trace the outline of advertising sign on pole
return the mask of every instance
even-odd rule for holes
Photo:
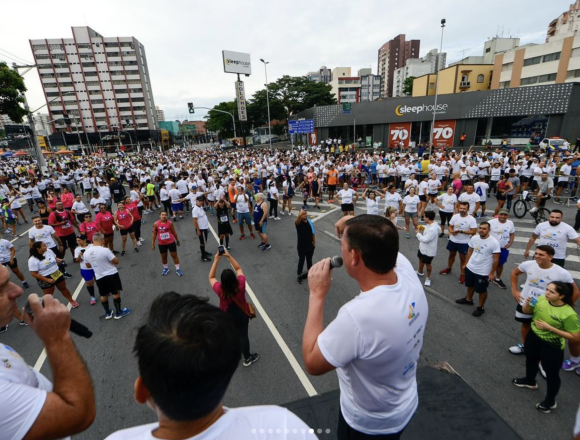
[[[344,114],[350,114],[352,109],[352,105],[350,102],[346,102],[342,104],[342,110]]]
[[[245,96],[244,84],[243,81],[239,81],[235,83],[236,85],[236,97],[238,105],[238,117],[240,121],[247,121],[247,106]]]
[[[411,122],[405,123],[393,123],[389,124],[389,147],[395,147],[400,143],[398,142],[403,142],[405,148],[407,148],[409,145],[411,130]]]
[[[299,134],[314,133],[314,120],[310,119],[309,120],[304,119],[304,120],[288,120],[289,128],[288,134]]]
[[[251,65],[250,54],[230,51],[222,50],[223,64],[225,73],[233,73],[249,75],[251,74]]]
[[[435,148],[452,147],[455,133],[456,120],[444,120],[442,121],[435,121],[433,129],[433,147]]]

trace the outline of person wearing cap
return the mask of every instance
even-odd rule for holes
[[[503,289],[508,288],[501,279],[503,268],[508,259],[510,246],[514,243],[515,231],[514,223],[508,219],[510,210],[503,208],[499,210],[498,217],[492,219],[488,222],[490,226],[490,234],[500,243],[500,255],[498,265],[495,273],[495,277],[492,281],[494,284]]]
[[[209,222],[205,211],[203,208],[204,200],[203,195],[200,194],[195,200],[196,204],[192,210],[192,217],[194,226],[200,242],[199,247],[200,245],[201,260],[205,262],[211,261],[211,254],[207,252],[205,246],[207,242],[208,238],[208,234]]]

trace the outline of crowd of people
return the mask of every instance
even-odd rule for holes
[[[22,325],[31,325],[50,351],[63,344],[73,366],[77,364],[78,352],[61,340],[68,331],[65,309],[51,299],[57,289],[74,310],[79,306],[67,286],[71,264],[78,263],[91,306],[97,304],[96,284],[105,319],[121,319],[132,312],[121,304],[123,286],[117,266],[120,258],[128,258],[126,247],[129,237],[135,254],[141,253],[147,236],[142,230],[148,215],[158,216],[151,226],[151,250],[160,250],[162,276],[170,275],[168,252],[179,277],[184,276],[177,250],[182,244],[174,225],[190,213],[202,263],[208,261],[209,284],[219,299],[219,310],[194,296],[166,293],[153,302],[148,323],[140,328],[135,347],[141,375],[136,385],[136,399],[158,409],[166,418],[154,425],[112,435],[111,439],[137,438],[146,429],[169,435],[176,427],[171,421],[198,421],[236,424],[253,423],[261,416],[272,427],[283,418],[288,429],[304,429],[305,425],[282,409],[226,411],[219,405],[240,359],[247,368],[260,358],[250,347],[248,325],[255,314],[246,298],[244,271],[231,253],[233,237],[254,240],[263,253],[288,244],[277,242],[276,226],[267,227],[285,215],[294,216],[297,240],[297,282],[302,283],[305,263],[311,298],[303,339],[304,363],[309,374],[323,374],[337,368],[342,397],[338,430],[340,438],[355,438],[359,435],[401,435],[417,407],[415,372],[423,337],[408,356],[413,361],[403,366],[405,348],[379,336],[399,334],[398,315],[408,315],[407,303],[414,303],[412,329],[423,333],[428,315],[424,286],[429,290],[436,282],[432,266],[441,240],[446,240],[447,266],[438,275],[450,277],[456,271],[466,293],[455,303],[474,307],[473,317],[483,316],[490,283],[501,289],[510,287],[515,304],[515,319],[521,323],[521,341],[508,349],[512,354],[526,356],[525,377],[512,380],[516,387],[535,389],[538,370],[548,381],[546,397],[535,407],[546,414],[555,409],[561,370],[580,372],[580,330],[574,305],[580,293],[565,265],[568,241],[580,242],[580,207],[573,227],[563,221],[563,210],[551,209],[548,221],[538,224],[527,243],[525,257],[534,256],[511,271],[508,285],[501,279],[517,230],[509,216],[513,201],[525,191],[536,195],[535,212],[549,200],[561,205],[565,198],[576,202],[580,176],[580,155],[574,153],[454,150],[429,154],[348,148],[325,142],[315,146],[272,150],[177,149],[117,157],[95,156],[56,160],[48,172],[39,170],[33,161],[11,159],[0,164],[0,196],[5,234],[19,238],[15,226],[30,219],[28,272],[44,295],[44,310],[35,295],[30,298],[34,319],[13,306],[0,323],[3,333],[14,318]],[[329,258],[312,265],[316,244],[315,228],[308,215],[321,209],[321,203],[338,206],[343,218],[336,224],[346,269],[363,293],[347,304],[328,328],[323,325],[324,300],[331,286]],[[79,376],[78,393],[69,397],[86,415],[59,427],[37,425],[33,417],[22,429],[66,435],[87,428],[95,409],[89,402],[92,389],[84,366]],[[6,292],[0,294],[14,303],[23,290],[9,282],[9,268],[26,290],[29,286],[9,239],[0,240],[1,281]],[[191,365],[193,379],[182,378],[179,364],[207,352],[206,365]],[[206,251],[211,222],[219,235],[219,251],[215,256]],[[416,241],[417,256],[399,254],[399,237]],[[160,376],[183,379],[184,389],[179,400],[170,395],[176,382],[161,383]],[[167,336],[173,332],[199,342],[187,348],[171,347],[178,340]],[[400,391],[396,397],[371,389],[373,381]],[[367,317],[386,309],[391,317],[379,325]],[[404,297],[404,301],[385,304],[382,293],[388,291]],[[154,370],[157,359],[169,359],[174,348],[179,354],[161,370]],[[215,348],[230,347],[231,358],[217,360]],[[38,389],[51,396],[46,378],[40,378]],[[355,389],[348,377],[355,373],[363,386]],[[199,403],[197,410],[183,410],[188,399]],[[233,268],[217,272],[219,261],[227,260]],[[363,368],[352,368],[353,361],[373,359]],[[496,197],[498,206],[488,213],[486,201]],[[50,335],[49,320],[54,320],[59,339]],[[63,369],[53,376],[60,386],[65,382]],[[356,213],[359,198],[364,202],[367,214]],[[396,369],[414,372],[396,380]],[[222,326],[225,331],[215,336],[214,326]],[[360,347],[374,347],[375,352],[363,353]],[[567,342],[571,357],[563,359]],[[151,348],[164,346],[164,351],[153,353]],[[220,310],[231,317],[222,320]],[[405,402],[396,409],[393,402]]]

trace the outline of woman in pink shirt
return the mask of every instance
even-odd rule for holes
[[[114,218],[112,214],[107,210],[106,204],[101,203],[99,206],[99,212],[96,216],[96,222],[100,232],[104,234],[105,240],[105,247],[107,247],[114,253],[118,253],[118,251],[114,251],[114,228],[113,230],[114,222]]]
[[[133,217],[129,210],[125,209],[125,205],[122,201],[117,204],[118,208],[114,215],[114,220],[116,225],[119,229],[121,234],[122,242],[122,249],[121,256],[127,255],[125,250],[127,239],[127,235],[129,234],[132,240],[135,252],[139,252],[135,235],[133,227]]]
[[[100,232],[96,222],[92,218],[91,212],[84,213],[84,221],[80,225],[80,232],[87,236],[87,240],[92,243],[93,236],[96,232]]]
[[[73,194],[65,187],[63,187],[61,196],[61,200],[65,209],[68,211],[70,211],[73,205],[75,198]]]
[[[244,360],[243,364],[246,368],[259,359],[259,354],[250,352],[250,345],[248,333],[249,319],[249,314],[248,305],[245,296],[245,288],[246,280],[240,265],[226,250],[222,256],[218,251],[209,274],[209,284],[220,299],[219,307],[233,318],[241,343]],[[235,272],[228,268],[223,270],[220,277],[221,282],[217,280],[216,273],[218,264],[221,257],[225,257],[233,267]]]
[[[453,192],[458,198],[461,193],[462,188],[463,184],[460,178],[460,173],[456,172],[454,172],[452,177],[453,177],[452,184],[453,190]]]

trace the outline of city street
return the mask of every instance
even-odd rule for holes
[[[454,300],[465,295],[466,288],[459,283],[459,260],[450,275],[442,276],[437,273],[447,265],[446,237],[439,240],[438,255],[434,262],[431,288],[426,289],[430,310],[420,367],[446,361],[525,439],[570,439],[579,402],[578,393],[580,377],[572,372],[561,372],[562,387],[558,396],[558,409],[547,415],[538,412],[534,405],[543,399],[547,383],[538,375],[539,391],[515,388],[510,380],[524,375],[525,357],[510,354],[507,348],[519,342],[519,324],[513,318],[516,305],[509,291],[490,285],[486,314],[477,319],[470,314],[474,308],[456,305]],[[94,332],[92,339],[73,337],[90,370],[96,391],[98,413],[95,422],[87,431],[74,438],[85,440],[103,438],[116,430],[155,421],[157,416],[148,408],[133,401],[133,383],[138,374],[132,348],[137,328],[144,320],[151,302],[159,293],[170,290],[209,297],[213,304],[218,304],[218,299],[209,286],[208,275],[211,263],[200,261],[199,248],[189,213],[175,225],[182,243],[178,250],[184,277],[178,278],[170,262],[170,275],[162,278],[159,252],[151,250],[151,228],[160,211],[146,216],[142,231],[146,241],[137,254],[130,250],[125,257],[120,257],[119,271],[124,285],[123,306],[133,309],[131,315],[121,320],[104,321],[102,307],[89,305],[89,297],[76,265],[67,253],[68,270],[75,276],[66,282],[82,306],[70,313]],[[258,247],[259,241],[248,238],[239,242],[239,228],[233,223],[234,235],[231,240],[232,254],[239,262],[247,278],[249,299],[256,305],[258,317],[250,323],[251,350],[260,354],[260,360],[246,369],[240,364],[223,404],[232,407],[267,404],[282,404],[339,388],[335,372],[319,377],[308,376],[303,367],[301,349],[302,332],[308,305],[308,285],[296,283],[297,254],[296,249],[295,217],[284,216],[280,221],[269,220],[268,233],[272,249],[263,253]],[[8,331],[0,336],[1,340],[15,349],[31,364],[51,378],[50,369],[39,341],[29,327],[21,327],[14,320]],[[340,254],[340,245],[334,234],[334,222],[342,216],[339,207],[321,203],[322,210],[310,210],[317,234],[315,260]],[[330,323],[341,306],[358,293],[357,285],[341,268],[333,271],[333,282],[326,306],[325,321]],[[509,274],[516,264],[523,261],[523,251],[534,227],[531,217],[518,219],[511,215],[516,227],[516,238],[502,278],[509,287]],[[14,239],[19,265],[31,285],[26,294],[40,290],[27,271],[28,240],[27,236]],[[418,242],[412,233],[410,240],[400,231],[400,250],[416,266]],[[566,266],[575,279],[580,279],[580,262],[574,244],[569,244]],[[211,234],[208,250],[214,254],[217,250],[216,219],[210,216]],[[576,208],[563,206],[564,221],[573,224]],[[356,208],[356,215],[367,212],[360,198]],[[493,213],[496,200],[488,200],[488,215]],[[18,226],[18,233],[25,233],[27,226]],[[120,237],[116,235],[116,249],[120,250]],[[317,428],[335,430],[334,426],[313,427]],[[217,271],[227,266],[224,260]],[[26,303],[23,295],[19,304]]]

